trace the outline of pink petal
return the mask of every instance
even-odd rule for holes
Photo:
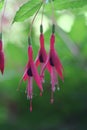
[[[43,91],[43,88],[41,82],[40,77],[37,70],[35,65],[33,61],[31,63],[31,68],[33,76],[40,90]]]
[[[0,52],[2,49],[2,40],[0,38]]]
[[[32,46],[30,44],[28,47],[28,53],[29,61],[32,61],[33,59],[33,53]]]
[[[26,71],[23,76],[23,80],[25,81],[29,78],[28,77],[27,71]]]
[[[59,65],[63,72],[63,67],[60,60],[56,51],[54,49],[54,54],[57,60],[58,63],[59,61]]]
[[[41,32],[40,37],[40,47],[43,48],[44,48],[44,36]]]
[[[30,62],[29,61],[25,68],[24,73],[22,78],[25,82],[27,80],[29,76],[28,77],[27,71],[30,66]]]
[[[42,70],[41,68],[40,76],[43,77],[44,73],[45,70],[49,61],[49,57],[47,57],[47,59],[44,65],[43,66]]]
[[[2,51],[0,51],[0,68],[2,75],[4,71],[4,52]]]
[[[40,65],[39,57],[39,53],[35,60],[35,64],[38,68],[39,63]]]
[[[55,50],[52,56],[51,55],[53,63],[59,75],[62,80],[64,79],[63,76],[63,68],[58,56],[57,55],[55,52]]]
[[[44,45],[44,35],[42,34],[40,34],[40,45],[39,56],[42,56],[43,57],[43,61],[46,62],[47,56],[47,55]]]
[[[48,61],[46,68],[47,67],[48,72],[51,73],[51,66]]]
[[[55,35],[53,33],[50,38],[50,50],[53,50],[54,49],[55,39]]]

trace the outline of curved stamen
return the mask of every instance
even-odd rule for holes
[[[50,101],[52,105],[54,101],[54,99],[53,90],[52,92],[51,90],[51,98]]]

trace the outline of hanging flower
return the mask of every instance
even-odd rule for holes
[[[47,59],[47,55],[44,45],[44,39],[43,30],[43,26],[41,24],[40,29],[40,48],[38,52],[38,54],[36,58],[35,63],[38,68],[39,64],[41,67],[41,72],[42,70],[42,69]],[[44,72],[41,78],[42,82],[44,82]],[[48,65],[47,67],[47,68],[49,72]]]
[[[46,65],[47,67],[49,63],[49,70],[51,78],[51,87],[52,85],[51,90],[52,90],[51,97],[51,103],[53,103],[54,99],[53,98],[53,94],[55,90],[55,85],[59,84],[58,83],[58,80],[57,75],[57,73],[62,80],[63,81],[64,80],[63,75],[63,67],[58,56],[56,51],[54,47],[55,42],[54,27],[55,27],[53,24],[52,36],[51,34],[50,43],[50,49],[48,57],[46,62],[43,68],[42,67],[41,75],[41,77],[46,67]]]
[[[3,75],[4,69],[4,58],[3,45],[2,38],[2,34],[0,34],[1,38],[0,36],[0,70]]]
[[[36,82],[41,92],[41,94],[43,90],[41,82],[40,77],[36,68],[35,64],[33,60],[33,52],[32,47],[29,41],[28,52],[28,57],[29,59],[27,65],[26,65],[24,73],[22,79],[23,80],[25,81],[28,80],[28,83],[26,91],[27,89],[26,93],[27,91],[27,98],[30,99],[30,111],[32,111],[32,104],[33,90],[33,84],[32,86],[33,79],[33,77]]]

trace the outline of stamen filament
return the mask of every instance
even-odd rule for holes
[[[54,101],[54,94],[52,90],[51,92],[51,100],[50,101],[52,105]]]

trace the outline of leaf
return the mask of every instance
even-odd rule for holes
[[[1,10],[4,4],[4,0],[1,0],[0,3],[0,10]]]
[[[62,0],[64,1],[60,0],[54,0],[53,4],[54,2],[54,9],[57,10],[70,9],[78,8],[82,8],[83,6],[87,5],[87,0]],[[49,4],[51,3],[48,3],[48,7],[47,7],[49,10]]]
[[[13,23],[16,22],[20,22],[25,20],[34,14],[38,8],[42,5],[42,2],[38,2],[37,0],[33,1],[35,0],[30,0],[32,1],[29,1],[21,6],[19,10],[17,12],[14,18]]]
[[[71,9],[73,9],[82,8],[82,7],[87,5],[87,0],[54,0],[53,5],[55,6],[53,7],[55,11],[58,10]],[[49,2],[46,6],[46,11],[48,11],[52,9],[51,3]]]
[[[25,20],[34,14],[39,7],[40,5],[41,7],[42,2],[39,2],[39,0],[34,0],[36,1],[32,0],[30,1],[29,1],[22,5],[16,13],[15,17],[14,18],[13,23],[16,22],[20,22]],[[74,8],[80,8],[86,5],[87,5],[87,0],[62,0],[64,1],[60,0],[55,0],[53,1],[54,5],[54,9],[56,10],[60,10]],[[51,7],[51,2],[48,2],[48,4],[46,4],[47,11],[49,8],[49,10],[53,9],[49,7]]]

